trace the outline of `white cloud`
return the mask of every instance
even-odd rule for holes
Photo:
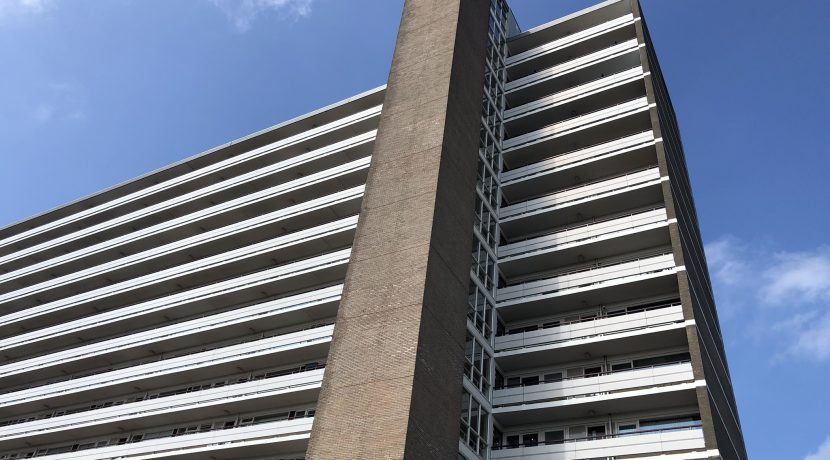
[[[40,14],[46,12],[54,6],[53,0],[0,0],[0,19],[15,17],[27,16]]]
[[[249,30],[253,23],[261,14],[269,13],[275,13],[284,18],[298,19],[302,17],[306,17],[311,14],[311,8],[312,0],[210,0],[212,4],[221,10],[232,23],[238,32],[243,33]]]
[[[761,292],[762,300],[767,303],[779,305],[784,304],[822,301],[830,300],[830,247],[824,246],[811,253],[778,253],[773,255],[773,265],[766,269],[763,275],[765,284]]]
[[[54,109],[51,105],[45,104],[41,104],[34,107],[31,111],[31,116],[35,121],[43,123],[47,122],[52,119],[52,117],[54,114]]]
[[[793,357],[817,361],[827,360],[830,356],[830,246],[824,245],[809,251],[771,251],[765,245],[747,242],[731,236],[726,236],[706,245],[707,259],[712,276],[716,296],[725,321],[739,318],[746,333],[761,342],[772,343],[779,351],[773,354],[773,361],[780,362]]]
[[[830,436],[828,436],[816,451],[804,457],[804,460],[830,460]]]
[[[83,92],[78,86],[65,82],[58,82],[44,85],[26,106],[25,110],[31,120],[40,124],[58,121],[80,122],[86,120],[86,98]]]
[[[808,320],[802,322],[799,327],[795,327],[794,342],[789,346],[788,353],[791,355],[808,357],[815,360],[824,360],[830,357],[830,310],[819,316],[815,315],[807,316]],[[830,447],[828,447],[828,458],[830,460]]]

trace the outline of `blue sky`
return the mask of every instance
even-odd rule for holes
[[[244,135],[385,83],[402,4],[401,0],[110,0],[106,1],[0,0],[0,227]],[[751,2],[641,0],[680,122],[745,434],[752,459],[830,460],[829,392],[830,370],[830,189],[826,182],[830,165],[830,92],[827,75],[830,70],[830,2],[758,0]],[[512,0],[521,27],[528,28],[595,3],[581,0]]]

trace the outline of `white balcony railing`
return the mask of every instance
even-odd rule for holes
[[[654,138],[653,131],[647,131],[559,155],[525,166],[501,173],[502,187],[509,187],[514,184],[540,176],[554,173],[560,169],[622,154],[643,147],[654,144]]]
[[[503,146],[505,155],[509,155],[511,151],[527,145],[539,143],[571,132],[594,126],[648,110],[650,106],[646,97],[642,97],[583,115],[555,123],[535,131],[504,140]]]
[[[495,338],[494,348],[497,353],[507,351],[561,343],[602,336],[608,336],[625,332],[649,328],[661,325],[675,323],[683,321],[682,307],[678,304],[663,308],[650,309],[633,313],[587,321],[575,322],[554,327],[500,336]]]
[[[182,276],[193,275],[197,273],[221,268],[223,266],[243,260],[265,254],[275,254],[282,250],[337,234],[354,230],[357,223],[357,215],[345,218],[242,247],[199,259],[147,274],[51,302],[57,308],[63,304],[72,305],[91,300],[99,300],[115,294],[121,294],[136,288],[141,288]],[[49,289],[53,289],[61,286],[106,273],[106,269],[96,266],[6,293],[0,295],[0,305],[24,297]]]
[[[563,190],[538,198],[525,201],[501,208],[499,212],[500,219],[516,219],[525,214],[536,213],[562,206],[566,204],[582,200],[594,199],[616,193],[623,190],[639,186],[653,185],[660,182],[660,174],[657,166],[647,169],[629,173],[609,179],[595,182]]]
[[[256,228],[276,223],[283,220],[292,219],[362,197],[365,186],[362,185],[284,208],[189,237],[117,259],[97,266],[99,270],[111,270],[120,269],[177,251],[211,242],[223,238],[231,237],[238,233],[252,230]],[[148,236],[143,230],[102,242],[6,273],[0,274],[0,284],[47,269],[53,269],[65,263],[79,260],[117,247],[122,244],[130,242],[137,238]]]
[[[600,35],[627,25],[633,23],[634,19],[633,14],[630,13],[623,16],[569,35],[564,37],[515,55],[508,57],[505,61],[506,67],[510,67],[562,49],[590,38]]]
[[[4,377],[84,359],[89,359],[95,357],[157,342],[218,329],[236,324],[263,319],[290,311],[311,307],[317,305],[339,301],[343,285],[340,285],[285,298],[277,299],[187,321],[97,342],[11,363],[0,367],[0,377]]]
[[[637,39],[634,38],[599,51],[594,52],[545,69],[527,76],[510,81],[506,85],[506,90],[508,93],[520,90],[539,82],[556,78],[568,73],[588,67],[631,52],[637,49],[639,45]]]
[[[522,405],[531,402],[544,402],[562,400],[578,397],[613,393],[690,381],[694,380],[690,362],[674,363],[603,374],[591,377],[570,378],[557,381],[545,382],[534,385],[521,385],[494,390],[493,397],[493,407],[512,408],[522,411]]]
[[[300,133],[270,144],[207,166],[142,189],[132,193],[39,226],[16,234],[0,241],[0,248],[61,226],[69,224],[99,213],[104,212],[123,205],[184,184],[253,159],[305,141],[309,139],[342,129],[347,126],[380,116],[381,106],[377,106]],[[347,140],[331,144],[328,148],[341,149],[351,141]],[[374,137],[374,132],[367,135]]]
[[[324,368],[310,371],[272,378],[154,399],[130,403],[68,415],[37,420],[30,422],[0,427],[0,442],[28,436],[32,436],[102,424],[116,423],[121,421],[219,405],[225,405],[243,401],[274,396],[319,387],[322,381]]]
[[[121,459],[141,460],[185,455],[190,453],[204,456],[212,450],[221,450],[225,452],[229,449],[253,446],[269,446],[264,450],[271,452],[282,443],[301,440],[307,443],[313,423],[313,418],[298,418],[223,430],[218,430],[172,437],[167,437],[126,444],[89,449],[80,451],[48,455],[49,460],[88,460]]]
[[[307,187],[312,187],[326,181],[335,180],[343,176],[368,169],[370,162],[370,157],[366,157],[300,178],[293,180],[253,193],[236,198],[202,209],[190,213],[180,217],[155,224],[136,232],[132,232],[128,235],[132,239],[169,230],[210,217],[213,217],[279,196],[288,194]],[[133,212],[68,234],[0,257],[0,264],[5,263],[38,253],[86,237],[113,226],[126,223],[136,218]]]
[[[555,292],[598,284],[612,280],[619,280],[651,273],[669,270],[673,270],[675,266],[673,254],[668,251],[657,255],[640,257],[633,260],[625,259],[603,262],[599,265],[594,265],[561,274],[550,278],[523,283],[498,289],[497,294],[497,306],[520,299],[526,299]]]
[[[667,222],[667,218],[665,208],[657,208],[612,218],[602,221],[583,224],[542,236],[528,239],[501,246],[498,251],[500,263],[505,263],[531,256],[541,252],[547,252],[579,244],[585,244],[593,240],[610,238],[643,230],[656,227]]]
[[[642,67],[638,67],[629,69],[604,77],[576,86],[564,90],[505,111],[504,115],[505,123],[510,123],[519,118],[526,115],[538,112],[584,97],[595,94],[620,85],[641,79],[644,75]]]
[[[193,370],[260,356],[283,352],[330,341],[334,325],[327,325],[310,329],[275,336],[166,359],[162,356],[146,363],[79,377],[24,389],[0,394],[0,407],[4,407],[85,391],[166,375]]]
[[[603,458],[616,458],[628,456],[668,453],[672,452],[700,450],[705,448],[702,428],[697,426],[664,430],[646,431],[624,434],[600,436],[550,444],[538,443],[534,445],[512,447],[508,446],[492,450],[491,459],[584,460]],[[704,457],[687,457],[691,458],[706,458]]]
[[[62,331],[84,329],[123,320],[140,315],[158,311],[244,289],[249,289],[255,286],[295,277],[334,266],[343,266],[348,263],[351,249],[342,250],[256,272],[251,274],[229,279],[151,300],[52,326],[11,338],[13,340],[19,340],[21,336],[32,337],[42,337]],[[0,325],[6,325],[44,315],[76,305],[52,302],[5,315],[0,318]]]

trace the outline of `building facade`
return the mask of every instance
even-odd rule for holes
[[[406,0],[387,85],[222,146],[115,187],[0,230],[0,459],[338,459],[342,458],[553,459],[747,459],[675,115],[638,1],[613,0],[522,32],[503,0]]]

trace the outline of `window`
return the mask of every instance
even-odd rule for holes
[[[587,429],[588,437],[590,439],[601,439],[605,437],[606,433],[606,429],[605,425],[597,425],[593,426],[589,426]]]
[[[585,426],[570,426],[568,432],[569,430],[569,439],[580,439],[585,437]]]
[[[636,359],[633,362],[633,367],[638,368],[656,366],[674,363],[682,361],[687,361],[691,358],[689,353],[681,353],[677,354],[655,357]]]
[[[508,387],[512,387],[517,386],[521,384],[521,379],[518,377],[510,377],[508,378],[507,379],[507,385]]]
[[[555,430],[553,431],[546,431],[544,440],[546,444],[559,444],[564,443],[564,430]]]
[[[538,443],[538,434],[536,433],[530,433],[526,434],[522,434],[522,443],[524,447],[532,447],[537,445]]]
[[[506,444],[508,448],[515,448],[519,447],[519,436],[517,435],[508,435],[510,436],[506,436]]]
[[[539,382],[539,377],[537,376],[529,376],[527,377],[523,377],[521,381],[523,386],[537,385]]]
[[[638,429],[636,421],[631,421],[629,422],[621,422],[617,424],[617,433],[621,435],[636,433],[637,429]]]
[[[563,380],[563,373],[561,372],[552,372],[554,373],[549,373],[544,375],[544,381],[547,382],[558,382]]]
[[[594,366],[596,367],[585,368],[584,372],[584,376],[587,377],[594,377],[599,375],[602,374],[602,367],[600,366]]]
[[[623,363],[618,363],[612,364],[611,368],[612,372],[618,372],[632,369],[632,363],[630,362],[621,362]]]

